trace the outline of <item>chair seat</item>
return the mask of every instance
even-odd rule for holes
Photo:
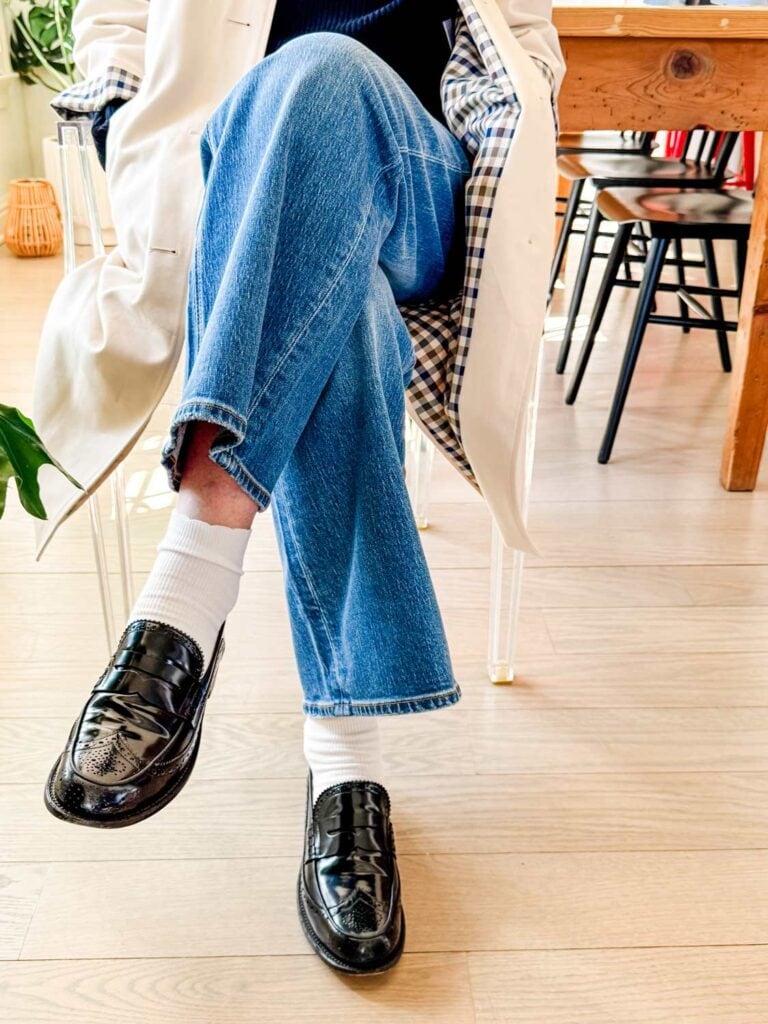
[[[575,153],[633,153],[637,154],[642,153],[642,145],[634,138],[623,138],[620,132],[614,131],[588,131],[590,132],[561,134],[558,139],[557,146],[558,154]]]
[[[685,183],[693,186],[715,184],[713,174],[705,166],[696,164],[692,161],[683,161],[676,159],[665,159],[642,155],[580,154],[569,154],[557,157],[557,165],[560,175],[570,180],[591,178],[598,184],[610,185],[611,181],[628,186],[652,186],[656,181]]]
[[[752,216],[753,202],[751,194],[743,190],[733,189],[721,191],[704,190],[650,189],[621,187],[602,190],[597,199],[600,212],[610,220],[622,223],[643,221],[653,225],[674,225],[678,228],[700,228],[705,225],[748,231]]]

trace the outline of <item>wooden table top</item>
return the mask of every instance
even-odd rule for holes
[[[690,7],[660,7],[637,0],[609,3],[594,2],[586,4],[562,0],[554,3],[554,21],[562,37],[588,36],[669,38],[674,37],[699,38],[768,39],[768,4],[744,6]]]

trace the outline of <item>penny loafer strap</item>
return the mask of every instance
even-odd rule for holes
[[[168,658],[146,651],[141,651],[129,649],[121,649],[115,656],[112,663],[112,669],[131,669],[150,677],[168,682],[180,687],[185,687],[195,679],[187,669]]]
[[[146,705],[163,710],[181,718],[189,720],[189,710],[191,705],[199,702],[200,685],[187,675],[182,684],[177,684],[174,680],[147,674],[136,669],[128,668],[110,672],[94,687],[94,693],[133,694],[140,696]]]

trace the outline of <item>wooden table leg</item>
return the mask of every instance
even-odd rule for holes
[[[727,432],[724,445],[720,477],[723,487],[731,491],[751,491],[755,488],[768,425],[768,145],[762,145],[759,166],[755,206],[742,299]]]

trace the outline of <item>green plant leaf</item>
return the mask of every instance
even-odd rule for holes
[[[15,477],[21,504],[29,514],[39,519],[46,519],[47,515],[40,497],[38,478],[39,467],[46,464],[54,465],[76,488],[84,489],[48,452],[36,432],[31,420],[22,414],[18,409],[0,404],[0,519],[4,511],[8,484],[10,477]]]
[[[12,27],[10,46],[12,67],[26,83],[40,82],[49,88],[58,91],[76,81],[78,77],[72,58],[72,19],[78,0],[30,0],[24,7],[18,8],[13,0],[0,0],[11,11]]]

